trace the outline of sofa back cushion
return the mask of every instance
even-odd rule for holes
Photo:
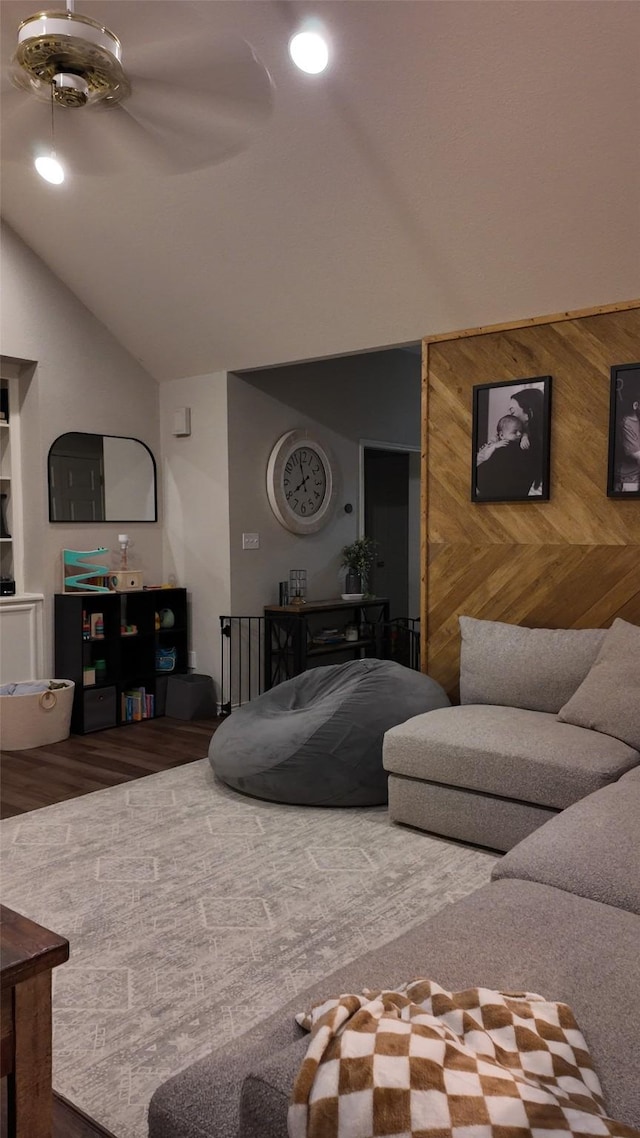
[[[575,630],[531,628],[461,616],[459,620],[462,638],[460,694],[462,704],[495,704],[557,714],[578,688],[594,663],[606,631],[601,629],[583,629]]]
[[[561,721],[597,731],[614,737],[640,751],[640,627],[617,618],[607,631],[595,661],[584,681],[569,700],[560,710],[558,717]]]

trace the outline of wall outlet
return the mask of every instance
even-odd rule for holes
[[[242,547],[244,550],[249,549],[256,549],[260,548],[259,533],[242,533]]]
[[[188,666],[193,669],[197,668],[196,652],[192,650],[188,652]]]

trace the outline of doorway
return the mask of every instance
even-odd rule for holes
[[[408,617],[414,618],[419,615],[419,515],[420,489],[420,452],[406,447],[367,440],[360,443],[362,508],[360,515],[364,523],[363,533],[377,544],[368,586],[371,592],[389,599],[391,619]]]
[[[49,461],[50,521],[101,521],[105,519],[104,493],[104,461],[102,436],[87,434],[75,433],[66,437],[68,441],[55,453],[52,446]]]

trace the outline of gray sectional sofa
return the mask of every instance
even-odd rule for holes
[[[608,757],[598,766],[596,749],[590,752],[581,771],[577,757],[570,763],[579,789],[572,795],[566,772],[541,810],[539,826],[497,863],[491,883],[393,941],[342,968],[291,1001],[251,1033],[174,1076],[155,1092],[149,1110],[149,1138],[286,1138],[288,1097],[309,1041],[294,1020],[295,1013],[317,999],[365,987],[388,986],[424,975],[452,990],[481,985],[499,989],[536,991],[550,999],[569,1003],[583,1031],[601,1082],[609,1115],[640,1132],[640,753],[626,744],[627,751],[606,750],[612,737],[602,737],[600,744]],[[540,751],[538,777],[528,785],[544,787],[544,773],[553,767]],[[475,796],[476,807],[486,797],[499,811],[498,792],[485,790]],[[640,727],[640,698],[630,718]],[[454,715],[458,708],[428,713],[432,716]],[[632,677],[632,689],[640,696],[637,670]],[[453,787],[453,761],[447,775]]]
[[[392,820],[448,837],[506,851],[566,807],[619,778],[640,761],[637,747],[620,737],[582,725],[591,717],[569,711],[604,650],[610,667],[621,664],[632,680],[635,665],[627,658],[626,641],[640,637],[637,628],[620,619],[609,631],[596,629],[574,630],[531,629],[461,616],[460,706],[416,716],[385,733],[383,763],[389,774],[389,810]],[[640,743],[640,688],[636,688],[637,739],[632,730],[628,737]],[[633,715],[633,692],[627,700],[631,710],[620,709],[619,720]],[[610,686],[616,694],[625,686],[624,679]],[[603,685],[610,700],[606,676]]]

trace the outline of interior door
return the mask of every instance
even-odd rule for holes
[[[88,520],[99,521],[104,519],[103,473],[102,458],[59,455],[50,457],[50,488],[52,515],[52,520]]]
[[[364,478],[365,534],[376,542],[376,550],[368,587],[372,593],[389,598],[391,619],[408,616],[409,538],[409,453],[373,448],[364,448]]]

